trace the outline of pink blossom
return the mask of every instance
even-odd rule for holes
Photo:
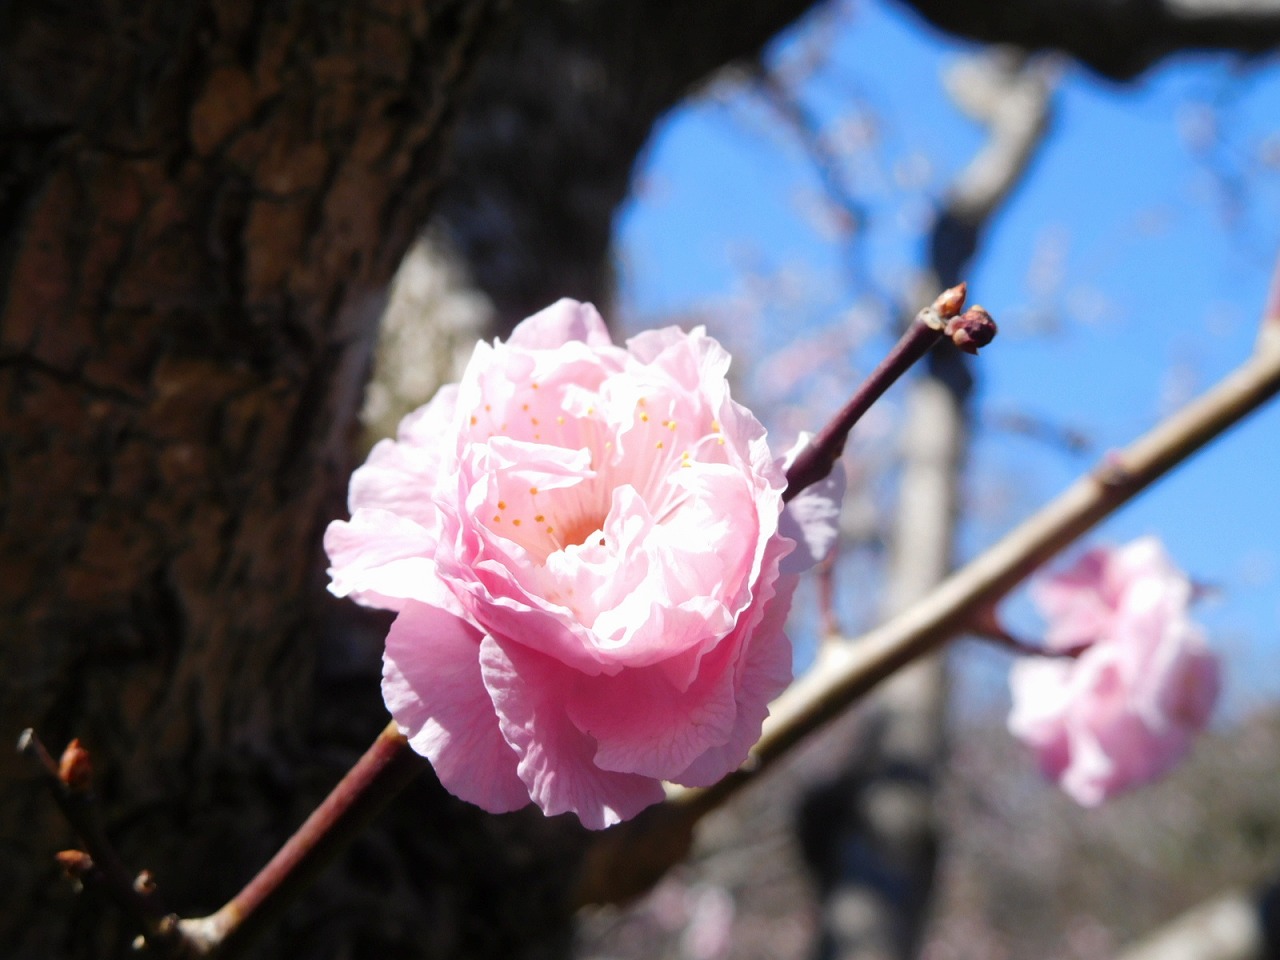
[[[1164,775],[1184,756],[1196,734],[1206,725],[1221,686],[1218,659],[1207,647],[1200,627],[1189,618],[1192,584],[1172,564],[1157,539],[1143,538],[1121,548],[1103,548],[1088,552],[1069,571],[1045,579],[1033,588],[1033,596],[1049,622],[1045,644],[1056,650],[1083,649],[1075,659],[1030,658],[1015,663],[1010,675],[1014,705],[1008,721],[1011,733],[1036,751],[1042,770],[1078,802],[1091,807],[1116,794]]]
[[[396,439],[381,441],[350,480],[350,520],[331,523],[325,537],[334,594],[398,612],[385,644],[383,694],[393,718],[451,793],[496,813],[534,802],[548,815],[570,811],[595,830],[632,816],[663,797],[662,781],[708,786],[739,765],[758,736],[768,703],[790,680],[791,652],[783,628],[797,574],[831,544],[840,478],[797,498],[783,511],[784,467],[770,454],[762,424],[728,395],[728,354],[700,328],[686,334],[675,327],[643,333],[616,347],[594,307],[564,299],[521,323],[506,342],[479,343],[462,378],[402,421]]]

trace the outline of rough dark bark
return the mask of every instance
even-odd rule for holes
[[[955,36],[984,43],[1014,45],[1030,51],[1061,50],[1102,75],[1118,80],[1129,80],[1176,52],[1215,51],[1254,55],[1268,54],[1280,44],[1280,3],[1275,0],[1042,0],[901,0],[939,29]]]
[[[342,507],[354,419],[386,281],[424,219],[439,178],[449,119],[496,12],[489,0],[334,2],[315,0],[53,4],[33,1],[0,6],[0,535],[0,728],[11,744],[22,727],[34,723],[52,744],[82,735],[95,753],[110,829],[132,865],[154,869],[172,908],[201,912],[233,893],[382,725],[375,684],[343,691],[344,670],[368,655],[330,622],[339,614],[321,601],[319,532]],[[72,840],[12,750],[0,750],[0,942],[7,957],[113,956],[133,934],[90,897],[73,904],[49,857]],[[376,920],[308,924],[305,911],[274,953],[323,956],[372,936]],[[406,923],[377,934],[386,943],[412,943],[424,927]]]

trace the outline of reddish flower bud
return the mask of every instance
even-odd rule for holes
[[[136,892],[143,895],[149,895],[155,892],[157,885],[153,874],[148,870],[144,869],[138,873],[133,883],[133,887]]]
[[[997,326],[993,318],[983,307],[976,305],[967,310],[961,315],[948,321],[944,331],[945,335],[949,337],[957,348],[969,354],[976,354],[980,348],[985,346],[993,340],[997,332]]]
[[[65,749],[60,759],[58,771],[59,779],[70,789],[77,792],[84,792],[90,788],[92,779],[92,769],[89,752],[82,745],[78,739],[73,739]]]
[[[69,878],[81,882],[94,868],[94,863],[89,854],[77,849],[66,849],[55,854],[55,859]]]

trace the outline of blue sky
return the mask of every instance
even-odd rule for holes
[[[975,510],[963,528],[963,550],[972,554],[1065,486],[1102,451],[1128,443],[1176,404],[1211,384],[1248,354],[1280,241],[1280,60],[1243,68],[1224,57],[1180,59],[1130,86],[1110,85],[1064,63],[1054,125],[1027,180],[996,219],[970,278],[971,291],[1002,322],[1002,335],[980,360],[979,423],[1015,412],[1086,432],[1095,450],[1083,459],[995,428],[979,430],[968,483]],[[720,89],[667,118],[638,175],[636,196],[618,222],[623,315],[638,326],[696,315],[741,353],[743,343],[763,356],[849,317],[849,309],[899,289],[920,261],[920,239],[932,199],[982,142],[982,132],[956,111],[941,86],[940,71],[966,52],[883,2],[844,5],[821,68],[806,81],[799,95],[830,137],[855,144],[841,159],[846,181],[869,223],[851,247],[828,240],[810,212],[822,191],[812,163],[758,98]],[[1194,577],[1221,586],[1222,596],[1199,612],[1228,661],[1228,687],[1236,710],[1280,693],[1280,406],[1271,405],[1103,526],[1095,537],[1119,542],[1154,531]],[[802,29],[774,46],[773,61],[792,66],[816,40]],[[1008,612],[1015,625],[1033,633],[1037,620],[1017,597]],[[875,338],[845,360],[864,369],[885,341]],[[764,288],[765,306],[743,309]],[[976,654],[977,672],[996,660]]]

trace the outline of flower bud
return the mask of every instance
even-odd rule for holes
[[[77,792],[85,792],[91,787],[92,777],[92,769],[89,752],[77,739],[73,739],[68,745],[61,756],[58,769],[59,779],[71,790]]]
[[[89,854],[77,849],[66,849],[55,854],[55,859],[68,877],[78,882],[83,880],[94,869],[94,863]]]
[[[944,330],[945,335],[949,337],[955,346],[964,352],[976,355],[979,349],[990,343],[997,333],[997,326],[993,318],[982,306],[974,305],[959,316],[949,320]]]

